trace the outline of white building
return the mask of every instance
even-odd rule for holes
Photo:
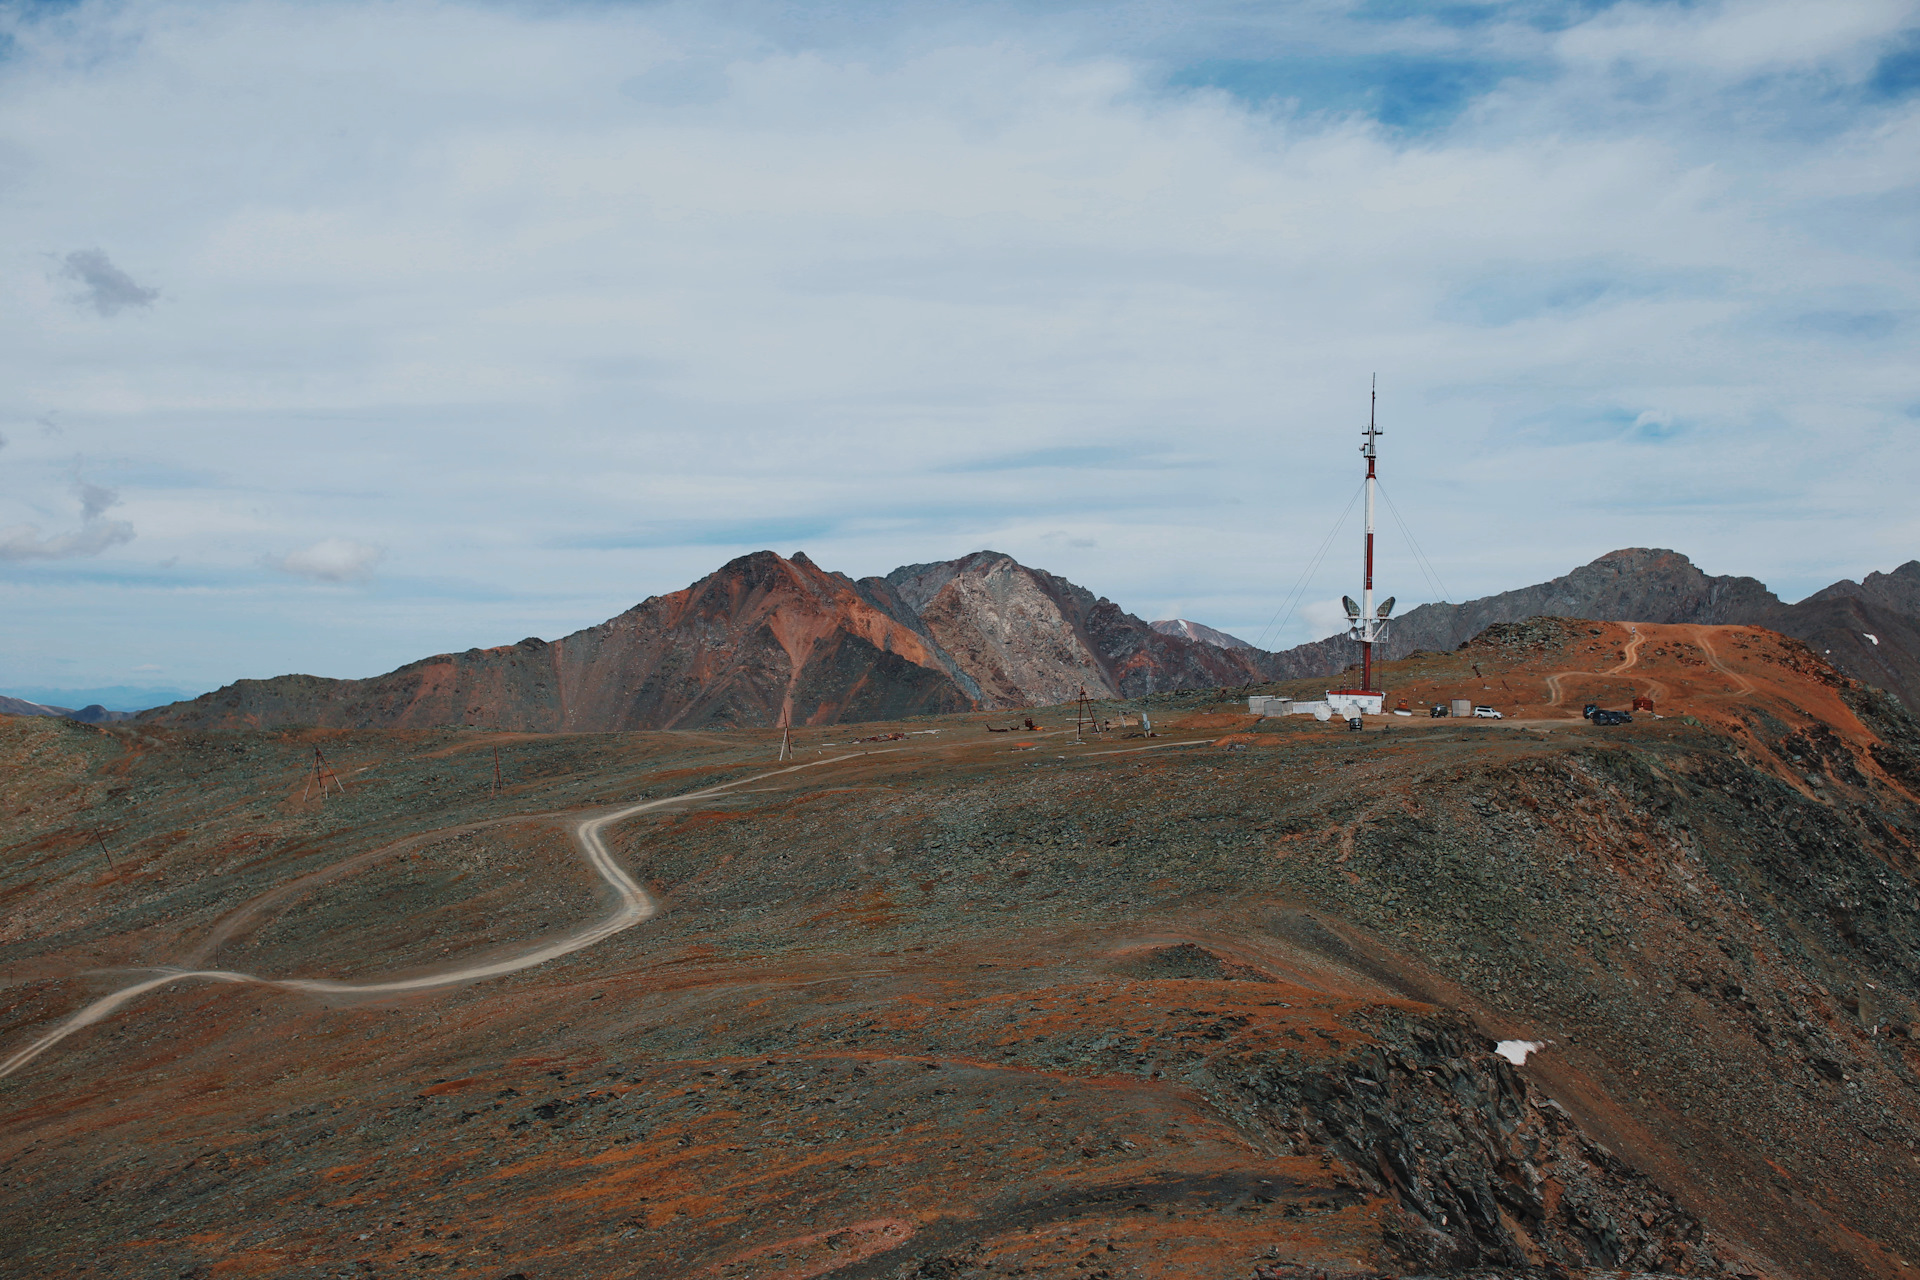
[[[1336,715],[1347,718],[1357,715],[1378,715],[1383,713],[1384,692],[1350,689],[1346,690],[1329,690],[1326,696],[1327,703]]]

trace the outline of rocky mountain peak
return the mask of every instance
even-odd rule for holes
[[[1155,632],[1213,645],[1220,648],[1253,650],[1255,646],[1217,629],[1186,619],[1169,619],[1152,622],[1150,625]]]
[[[1906,615],[1920,615],[1920,560],[1911,560],[1887,573],[1871,572],[1860,582],[1844,579],[1813,594],[1801,604],[1847,598],[1861,599]]]

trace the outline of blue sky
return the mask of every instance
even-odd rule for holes
[[[365,676],[436,651],[565,634],[768,545],[859,576],[992,546],[1069,577],[1133,609],[1259,636],[1352,495],[1368,377],[1379,372],[1386,483],[1456,599],[1541,580],[1622,545],[1674,546],[1712,572],[1754,574],[1790,597],[1920,556],[1920,351],[1920,3],[1448,4],[515,5],[440,3],[131,3],[0,6],[0,691],[201,688],[289,671]],[[1334,630],[1351,528],[1275,646]],[[1386,523],[1382,581],[1406,603],[1434,594]]]

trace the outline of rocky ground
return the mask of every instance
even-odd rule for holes
[[[606,912],[610,899],[569,840],[565,815],[734,784],[612,828],[611,845],[665,906],[659,917],[549,965],[462,987],[388,999],[319,998],[262,986],[185,981],[153,992],[0,1078],[0,1257],[8,1274],[166,1276],[1244,1277],[1637,1275],[1911,1276],[1920,1257],[1920,893],[1916,893],[1920,727],[1797,643],[1756,629],[1530,620],[1389,668],[1388,687],[1417,707],[1454,695],[1502,707],[1502,722],[1383,716],[1361,734],[1307,719],[1255,722],[1209,691],[1101,707],[1153,715],[1159,738],[1075,733],[1071,708],[1038,715],[1043,733],[987,733],[1010,719],[964,714],[804,732],[788,774],[767,732],[510,735],[475,732],[220,732],[0,718],[6,785],[0,842],[0,1058],[102,994],[167,964],[280,977],[384,977],[515,952]],[[1651,693],[1665,718],[1596,729],[1577,708]],[[317,746],[348,788],[321,801],[306,781]],[[1516,1066],[1496,1042],[1543,1044]]]

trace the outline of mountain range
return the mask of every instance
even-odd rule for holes
[[[828,724],[980,708],[1008,710],[1090,697],[1127,698],[1184,688],[1238,687],[1282,679],[1336,676],[1359,659],[1358,645],[1339,635],[1280,652],[1261,651],[1209,627],[1179,619],[1149,623],[1075,583],[985,549],[954,560],[903,566],[882,577],[853,578],[817,567],[803,552],[786,558],[767,550],[739,557],[682,591],[649,598],[606,622],[563,637],[428,657],[373,678],[346,681],[299,674],[236,682],[210,694],[139,713],[140,721],[221,729],[296,724],[359,728],[473,726],[519,731],[577,731]],[[1379,657],[1389,661],[1420,650],[1452,650],[1492,624],[1545,615],[1656,623],[1757,624],[1802,639],[1849,674],[1920,707],[1920,560],[1857,582],[1845,579],[1790,605],[1752,577],[1710,576],[1672,550],[1631,548],[1610,553],[1551,581],[1458,604],[1423,604],[1395,620]],[[22,702],[13,714],[73,714]]]
[[[67,718],[84,723],[108,723],[132,718],[135,712],[111,711],[98,703],[78,709],[39,703],[0,694],[0,714],[23,716],[41,716]]]

